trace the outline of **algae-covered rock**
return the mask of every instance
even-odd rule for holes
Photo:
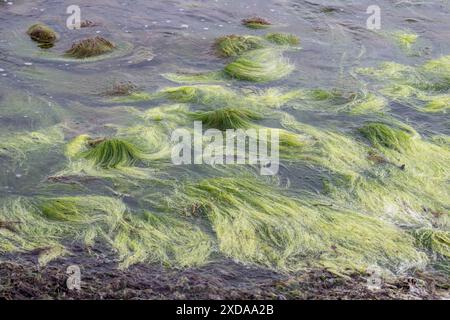
[[[70,49],[66,51],[66,55],[76,58],[81,59],[100,55],[111,52],[116,48],[115,44],[106,39],[102,37],[96,36],[98,37],[84,39],[74,43]]]
[[[27,33],[30,37],[33,40],[39,43],[44,44],[53,44],[57,39],[57,34],[53,29],[46,25],[41,23],[38,23],[33,25],[28,29]]]
[[[247,18],[242,20],[242,24],[247,27],[253,29],[260,29],[269,27],[272,23],[265,19],[260,17],[250,17],[252,18]]]

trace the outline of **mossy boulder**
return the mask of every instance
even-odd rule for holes
[[[269,27],[272,23],[265,19],[260,17],[250,17],[252,18],[247,18],[242,20],[242,24],[247,27],[253,29],[260,29]]]
[[[41,44],[52,44],[57,41],[58,36],[57,34],[53,29],[46,25],[41,23],[38,23],[33,25],[28,29],[27,33],[33,41],[35,41]]]
[[[84,39],[74,43],[70,49],[66,51],[66,55],[71,57],[80,59],[92,57],[112,52],[116,48],[115,44],[106,39],[102,37],[96,36],[98,37]]]

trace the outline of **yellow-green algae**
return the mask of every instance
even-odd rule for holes
[[[63,131],[60,126],[55,126],[36,131],[26,132],[21,132],[10,134],[4,137],[0,143],[0,157],[6,157],[11,160],[20,164],[24,162],[28,153],[46,148],[53,148],[54,146],[62,144],[64,137]]]
[[[225,66],[224,71],[229,77],[236,79],[257,82],[264,82],[278,80],[289,74],[294,70],[294,66],[283,56],[281,51],[271,48],[266,49],[258,49],[246,52],[234,61]]]
[[[163,74],[164,77],[172,81],[182,83],[205,83],[220,82],[229,79],[233,79],[259,82],[263,82],[277,80],[289,74],[294,68],[281,53],[289,46],[293,46],[299,44],[299,40],[294,34],[278,33],[270,33],[263,37],[244,35],[229,35],[217,38],[214,43],[214,49],[219,56],[226,57],[234,57],[234,61],[228,63],[222,71],[215,71],[199,73],[173,73]]]
[[[445,231],[437,229],[425,228],[421,229],[415,230],[413,234],[416,238],[419,246],[429,251],[433,257],[435,267],[440,270],[450,273],[450,231],[447,230]]]
[[[83,157],[89,160],[93,160],[95,164],[104,168],[114,168],[118,166],[132,166],[141,160],[142,160],[142,151],[130,142],[116,138],[107,138],[97,143],[90,149],[83,153]]]
[[[278,45],[293,46],[298,45],[300,42],[299,38],[296,35],[287,33],[268,33],[265,37],[267,40]]]
[[[261,114],[250,109],[238,108],[227,107],[208,111],[200,111],[196,112],[191,115],[193,119],[197,121],[201,121],[206,127],[222,130],[231,129],[248,128],[252,125],[252,121],[257,120],[262,118]]]
[[[416,44],[417,40],[419,39],[419,35],[410,32],[404,31],[396,31],[398,32],[393,32],[391,35],[398,46],[408,54],[412,54],[412,48],[414,44]]]
[[[280,108],[285,104],[302,96],[302,90],[283,91],[276,88],[272,88],[261,90],[253,90],[249,91],[241,90],[233,90],[227,87],[216,85],[196,84],[198,85],[190,85],[164,88],[158,92],[152,95],[152,99],[164,98],[179,103],[185,103],[202,105],[210,107],[242,107],[246,108],[249,106],[256,111],[265,109]]]
[[[383,221],[341,208],[315,205],[320,201],[307,198],[296,198],[284,195],[280,188],[248,176],[242,176],[235,178],[213,178],[194,183],[189,183],[177,192],[177,197],[168,199],[167,210],[177,209],[181,214],[186,213],[203,216],[209,220],[216,235],[220,251],[226,255],[243,263],[256,264],[280,270],[293,271],[312,266],[321,266],[337,272],[344,273],[356,270],[365,270],[367,266],[375,264],[393,272],[421,266],[426,262],[426,257],[414,248],[414,239],[392,225]]]
[[[53,29],[46,25],[41,23],[37,23],[29,27],[28,31],[27,29],[27,34],[29,35],[31,39],[39,43],[44,44],[52,44],[56,41],[58,36],[57,34]]]
[[[105,242],[116,252],[119,259],[119,267],[125,268],[132,264],[139,262],[162,263],[171,266],[179,266],[188,267],[206,263],[212,249],[210,238],[196,227],[181,219],[168,216],[159,216],[150,212],[138,213],[133,213],[128,210],[123,202],[118,199],[101,196],[82,196],[58,197],[54,198],[40,197],[36,199],[18,198],[9,198],[1,199],[0,214],[0,221],[10,221],[12,228],[0,228],[0,252],[25,252],[35,250],[40,250],[39,263],[44,264],[62,255],[69,253],[69,249],[65,249],[65,243],[80,242],[89,247],[94,245],[97,240]]]
[[[360,128],[361,134],[370,141],[373,146],[377,148],[388,148],[400,151],[406,150],[410,148],[411,140],[411,136],[407,133],[401,129],[393,128],[383,123],[369,123]]]
[[[184,110],[187,118],[187,110],[177,107],[169,106],[169,108],[155,108],[154,112],[150,110],[143,112],[133,108],[126,108],[130,113],[135,115],[135,125],[128,127],[109,125],[110,129],[115,130],[115,135],[111,137],[93,139],[87,134],[78,135],[66,144],[65,154],[69,161],[64,169],[52,175],[56,179],[68,176],[93,177],[116,180],[121,180],[133,178],[136,185],[149,178],[155,176],[156,169],[165,164],[170,164],[171,145],[170,134],[178,125],[187,122],[177,111]],[[163,117],[170,114],[164,122],[164,118],[155,121],[150,117],[154,114]],[[168,110],[167,114],[161,114],[161,110]]]
[[[377,68],[360,68],[355,71],[360,74],[370,76],[380,81],[384,82],[380,92],[389,98],[400,102],[423,112],[445,112],[448,108],[449,103],[447,91],[450,87],[450,76],[448,75],[450,70],[450,59],[448,55],[441,58],[430,60],[416,67],[404,65],[393,62],[386,62],[382,64]]]
[[[237,56],[245,52],[253,49],[257,49],[263,47],[263,42],[261,38],[253,36],[248,36],[234,35],[234,34],[217,38],[215,41],[214,46],[216,53],[220,56],[226,57]]]
[[[285,114],[281,122],[285,127],[309,138],[314,143],[306,144],[297,158],[312,165],[329,170],[333,178],[330,180],[324,179],[327,194],[333,198],[337,203],[354,208],[375,216],[381,216],[401,225],[413,227],[424,226],[430,226],[435,219],[430,212],[442,212],[447,216],[450,205],[450,189],[448,183],[450,176],[450,170],[448,166],[450,159],[450,150],[446,147],[424,139],[405,125],[398,123],[389,125],[383,124],[381,128],[376,124],[374,130],[369,130],[367,143],[335,131],[321,130],[300,122]],[[372,146],[378,149],[379,159],[384,161],[374,161]]]

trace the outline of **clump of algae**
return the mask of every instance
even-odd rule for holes
[[[172,199],[166,205],[168,211],[175,207],[181,213],[186,213],[186,207],[202,209],[193,212],[206,217],[211,224],[216,235],[220,251],[224,254],[243,263],[256,264],[284,271],[293,271],[302,269],[308,266],[320,266],[341,273],[363,270],[369,265],[376,264],[393,272],[404,268],[422,265],[426,259],[422,254],[415,250],[413,238],[388,223],[347,210],[314,205],[315,201],[306,197],[299,199],[284,195],[278,187],[249,176],[244,176],[237,178],[214,178],[203,180],[197,183],[189,183]]]
[[[446,111],[446,110],[450,109],[450,95],[440,95],[436,96],[432,96],[428,98],[431,99],[426,104],[423,109],[423,111],[433,113]]]
[[[392,35],[394,39],[401,48],[405,50],[409,51],[416,42],[419,37],[418,35],[413,33],[401,31],[397,31],[399,32],[394,32]]]
[[[409,149],[411,144],[411,136],[407,133],[401,129],[393,128],[383,123],[368,123],[359,130],[362,135],[369,140],[372,145],[377,148],[388,148],[400,151]]]
[[[253,49],[257,49],[263,47],[263,41],[259,37],[251,36],[245,36],[237,35],[231,34],[233,35],[229,35],[217,38],[214,43],[214,47],[218,55],[225,57],[237,56],[245,52]]]
[[[288,60],[283,56],[281,51],[270,48],[266,48],[264,49],[259,49],[248,51],[229,64],[224,68],[224,72],[229,76],[236,79],[257,82],[264,82],[278,80],[289,74],[294,70],[294,66],[288,62]]]
[[[194,120],[200,121],[209,128],[213,128],[221,130],[231,129],[248,128],[252,126],[252,121],[261,119],[262,115],[259,113],[250,109],[227,107],[222,108],[210,111],[201,111],[192,113],[191,115]]]
[[[81,59],[102,55],[103,54],[112,52],[116,46],[108,40],[99,36],[95,36],[97,37],[84,39],[74,43],[70,49],[66,51],[66,55],[74,58]]]
[[[119,267],[124,268],[139,262],[163,263],[169,266],[188,267],[206,263],[212,249],[210,238],[189,222],[166,215],[160,216],[149,212],[139,213],[131,213],[121,200],[102,196],[83,195],[84,196],[40,197],[35,199],[19,198],[11,198],[1,199],[0,214],[0,221],[10,221],[10,228],[0,228],[0,252],[24,252],[40,250],[39,263],[43,265],[69,252],[62,243],[79,242],[89,247],[95,246],[97,241],[102,241],[108,244],[116,253],[119,259]]]
[[[269,27],[272,23],[265,19],[260,17],[251,17],[242,20],[242,24],[247,27],[253,29],[261,29]]]
[[[368,93],[362,97],[358,97],[346,105],[345,108],[348,109],[349,113],[357,115],[361,114],[376,113],[382,112],[386,110],[387,106],[387,102],[384,98],[374,94]]]
[[[86,159],[93,160],[95,164],[103,168],[114,168],[120,166],[131,166],[142,160],[142,151],[130,142],[116,138],[112,138],[108,139],[101,139],[99,142],[95,141],[90,143],[92,147],[88,150],[84,152],[82,156]]]
[[[268,33],[265,37],[267,40],[278,45],[289,46],[294,46],[299,44],[300,42],[299,38],[296,35],[287,33]]]
[[[53,29],[46,25],[41,23],[37,23],[29,27],[28,31],[27,29],[27,34],[29,35],[31,39],[41,44],[46,45],[51,45],[55,42],[56,42],[58,36],[57,34]]]

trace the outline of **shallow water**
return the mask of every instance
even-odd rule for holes
[[[130,126],[132,119],[117,106],[132,105],[142,111],[157,106],[160,102],[116,103],[108,101],[105,93],[114,81],[131,81],[142,91],[155,92],[163,88],[179,85],[160,76],[166,73],[215,71],[224,67],[224,59],[215,56],[212,47],[215,38],[229,34],[263,35],[268,32],[289,32],[301,37],[300,48],[288,51],[284,53],[295,66],[295,71],[283,79],[262,84],[242,81],[224,81],[227,87],[255,90],[266,88],[280,88],[284,90],[313,88],[336,89],[346,92],[376,92],[384,83],[358,75],[353,71],[359,67],[374,67],[385,61],[392,61],[407,65],[418,66],[431,59],[450,54],[450,1],[376,1],[381,9],[381,30],[372,31],[366,28],[367,8],[374,1],[278,1],[274,0],[248,1],[148,1],[144,0],[78,1],[81,11],[81,19],[94,21],[100,25],[79,30],[68,30],[64,24],[68,16],[65,12],[71,1],[39,1],[15,1],[0,4],[0,135],[5,136],[15,133],[43,130],[53,125],[64,124],[64,142],[84,132],[99,136],[111,134],[111,125]],[[81,193],[88,191],[106,195],[122,195],[126,204],[133,208],[145,207],[149,204],[138,198],[139,192],[133,189],[133,196],[126,196],[129,190],[115,189],[115,184],[97,179],[85,182],[83,187],[68,185],[51,186],[45,179],[65,168],[64,157],[49,145],[44,155],[30,156],[26,162],[34,165],[10,165],[0,157],[0,196],[62,195],[68,192]],[[354,135],[355,129],[368,120],[377,119],[377,115],[369,114],[357,116],[336,112],[333,108],[323,109],[302,108],[301,104],[288,105],[284,110],[301,122]],[[410,125],[424,137],[450,134],[450,118],[446,112],[425,113],[398,102],[389,101],[389,110],[385,113]],[[122,46],[116,55],[89,62],[61,59],[60,55],[74,41],[91,35],[102,35]],[[280,171],[280,182],[292,188],[320,192],[321,184],[309,167],[285,164]],[[48,24],[59,33],[60,39],[52,49],[39,49],[26,35],[27,28],[38,21]],[[209,176],[208,170],[194,166],[183,168],[169,168],[159,174],[197,178]],[[389,36],[395,31],[406,31],[419,35],[419,39],[408,53]],[[254,15],[264,17],[275,24],[268,30],[250,30],[241,25],[241,19]],[[264,124],[277,125],[275,120],[265,119]],[[204,230],[212,233],[209,225],[203,225]]]

